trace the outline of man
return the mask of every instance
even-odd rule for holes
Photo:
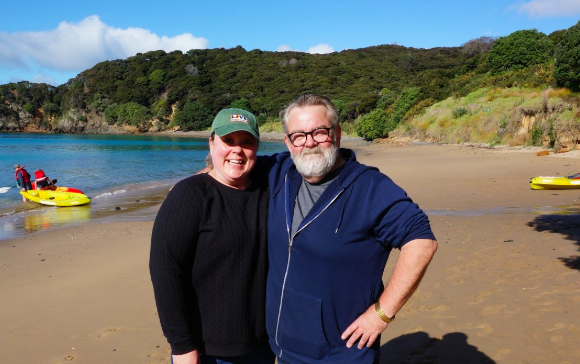
[[[22,168],[19,164],[15,164],[14,166],[15,174],[15,178],[17,182],[18,187],[20,188],[22,192],[33,189],[32,188],[31,182],[30,178],[30,175],[22,165]],[[22,197],[23,201],[24,202],[28,201],[27,200],[24,196]]]
[[[266,304],[266,323],[271,345],[280,364],[349,363],[356,364],[379,363],[380,336],[417,287],[438,246],[426,216],[402,189],[375,168],[358,163],[353,150],[339,149],[341,134],[336,107],[325,97],[306,93],[299,97],[281,112],[286,144],[290,153],[280,153],[270,158],[271,166],[269,173],[270,201],[268,217],[269,268]],[[382,275],[391,248],[399,248],[401,252],[387,286],[383,290]]]

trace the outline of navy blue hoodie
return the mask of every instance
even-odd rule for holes
[[[336,363],[351,364],[373,363],[378,359],[380,340],[376,341],[372,348],[348,348],[340,336],[349,325],[378,299],[383,290],[382,276],[390,251],[414,239],[435,239],[427,217],[399,186],[375,168],[360,164],[351,150],[341,149],[341,156],[346,162],[341,173],[328,187],[302,222],[294,236],[290,236],[294,204],[302,179],[287,152],[274,155],[275,163],[269,174],[271,196],[268,215],[269,269],[266,298],[266,323],[271,346],[277,356],[292,364]]]

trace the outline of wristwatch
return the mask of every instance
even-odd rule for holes
[[[391,318],[387,317],[387,316],[381,308],[379,303],[378,300],[375,304],[375,310],[377,314],[384,322],[388,323],[392,322],[395,318],[395,316],[394,316]]]

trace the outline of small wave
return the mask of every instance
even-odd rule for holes
[[[9,211],[1,211],[0,214],[0,218],[2,218],[16,214],[17,212],[16,210],[13,210]]]
[[[117,191],[103,193],[93,197],[93,199],[97,199],[103,197],[104,197],[126,193],[127,191],[126,189],[123,189],[119,190],[115,190]]]

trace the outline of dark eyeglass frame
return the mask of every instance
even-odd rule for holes
[[[328,141],[330,137],[330,130],[334,129],[332,127],[321,127],[313,129],[309,132],[296,132],[288,134],[287,135],[288,138],[292,145],[296,147],[300,147],[305,145],[307,141],[308,137],[308,135],[310,135],[313,141],[317,143],[323,143]],[[315,138],[315,133],[321,130],[325,130],[326,132],[326,136],[324,140],[317,140],[317,138]],[[293,139],[294,138],[300,135],[304,135],[304,142],[301,144],[297,145]],[[324,134],[320,134],[318,135],[322,135]]]

